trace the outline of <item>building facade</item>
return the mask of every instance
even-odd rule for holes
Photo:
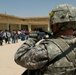
[[[30,31],[36,28],[41,28],[47,31],[51,31],[50,30],[49,17],[37,17],[33,18],[35,17],[31,18],[24,18],[13,16],[12,16],[5,14],[0,14],[0,30],[10,30],[8,31],[17,30],[25,29],[29,31]]]

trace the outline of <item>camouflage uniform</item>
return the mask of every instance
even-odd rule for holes
[[[18,49],[16,54],[15,55],[15,59],[16,63],[22,66],[31,70],[34,70],[39,69],[43,67],[45,68],[44,65],[48,62],[52,60],[58,55],[62,52],[61,51],[57,46],[57,45],[53,43],[50,39],[43,40],[39,45],[35,45],[36,41],[37,40],[33,38],[29,38],[23,45],[22,43],[22,46]],[[70,71],[66,72],[66,69],[69,70],[74,68],[74,66],[72,62],[68,61],[69,60],[65,57],[61,59],[53,64],[51,64],[47,67],[47,71],[49,72],[46,72],[50,74],[43,74],[46,75],[74,75],[75,74],[75,70],[70,73]],[[71,40],[65,40],[67,44],[68,43],[71,44],[75,42],[76,40],[76,38],[75,38]],[[58,74],[61,73],[63,74]],[[75,55],[75,52],[74,53]]]
[[[25,41],[17,51],[15,55],[15,61],[17,64],[22,66],[23,67],[27,68],[29,74],[24,74],[27,75],[32,75],[30,74],[35,75],[76,75],[76,64],[75,66],[76,60],[75,62],[76,58],[76,50],[74,47],[74,51],[73,49],[70,53],[72,52],[74,56],[73,58],[74,62],[70,61],[69,60],[66,55],[65,57],[64,57],[54,63],[51,64],[47,66],[46,63],[50,62],[51,61],[57,57],[57,56],[63,52],[61,50],[58,43],[57,45],[54,41],[56,39],[52,38],[54,39],[44,39],[43,41],[43,39],[38,42],[37,38],[29,38],[29,39]],[[76,9],[72,8],[73,10],[71,11],[75,10],[75,13],[74,11],[72,15],[70,10],[70,13],[69,10],[67,10],[66,9],[68,8],[67,5],[64,5],[64,8],[63,5],[60,5],[58,10],[58,7],[51,12],[50,15],[52,20],[51,23],[54,24],[59,22],[59,23],[63,22],[76,21],[76,17],[74,17],[76,13],[75,14],[76,10]],[[76,42],[76,38],[75,37],[71,37],[68,39],[64,37],[62,39],[63,42],[64,40],[65,44],[63,47],[70,46],[74,43]],[[66,10],[67,11],[63,11],[65,10]],[[59,39],[58,37],[57,40]],[[68,15],[67,13],[68,12]]]

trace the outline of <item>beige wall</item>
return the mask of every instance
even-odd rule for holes
[[[9,27],[8,24],[3,24],[0,23],[0,30],[6,30],[7,29],[7,25],[9,28],[8,29],[10,28],[10,31],[15,30],[19,30],[19,24],[9,24],[10,25]],[[31,25],[31,28],[32,30],[36,28],[41,28],[47,31],[48,29],[48,25]],[[26,25],[22,25],[22,29],[25,28],[26,30]],[[29,27],[29,26],[28,25],[28,27]],[[29,31],[29,28],[28,29]]]
[[[4,24],[0,23],[0,30],[6,30],[7,28],[7,24]]]
[[[9,27],[8,24],[2,24],[0,22],[0,30],[9,30],[9,28],[6,27]],[[19,25],[11,24],[9,24],[10,26],[10,31],[14,30],[12,29],[19,30]]]
[[[50,17],[42,17],[28,18],[22,18],[14,16],[4,14],[0,14],[0,19],[1,17],[0,24],[0,29],[3,30],[1,29],[6,30],[7,29],[11,31],[15,29],[15,30],[19,30],[25,28],[29,30],[30,32],[32,27],[32,29],[37,28],[43,28],[45,30],[49,30],[48,26],[49,18]],[[22,26],[21,28],[22,23],[24,25],[29,25],[27,26]]]
[[[0,14],[1,19],[0,22],[0,30],[6,30],[7,29],[11,31],[14,30],[26,29],[25,28],[30,31],[32,30],[30,29],[39,28],[43,28],[44,30],[48,30],[49,28],[48,27],[49,17],[42,17],[28,18],[22,18],[14,16],[4,14]],[[25,25],[23,26],[22,26],[20,25]],[[28,26],[24,26],[26,25]]]
[[[15,30],[19,30],[19,25],[15,24],[10,24],[10,31]]]

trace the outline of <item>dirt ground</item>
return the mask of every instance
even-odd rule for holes
[[[24,70],[26,69],[18,65],[14,62],[14,55],[17,50],[21,45],[24,41],[19,40],[19,42],[14,44],[13,43],[9,44],[7,44],[3,43],[3,46],[0,46],[0,75],[21,75],[22,73],[22,72],[26,71]]]

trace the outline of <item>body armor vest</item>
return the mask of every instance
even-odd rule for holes
[[[61,60],[54,63],[54,64],[50,64],[48,67],[48,68],[44,75],[75,75],[75,69],[76,69],[75,67],[76,67],[75,55],[76,56],[75,50],[71,50],[66,56],[64,56],[65,58],[64,59],[60,59]],[[58,47],[62,54],[64,52],[71,46],[69,45],[65,42],[66,41],[60,38],[57,39],[46,39],[46,40],[48,40],[53,43],[52,44],[55,44],[55,47]],[[52,52],[51,52],[51,47],[49,48],[47,47],[48,50],[48,57],[49,57],[49,59],[51,59],[51,56],[50,56]],[[59,63],[64,63],[64,64],[67,64],[63,66],[61,65],[61,66],[57,66],[57,64],[59,64]],[[40,40],[38,43],[36,43],[37,46],[40,43],[45,40],[45,39]],[[52,58],[52,61],[56,56]],[[64,62],[61,62],[62,60],[64,60]],[[69,65],[67,63],[66,61],[68,61]],[[48,46],[50,46],[49,44]],[[74,49],[76,49],[74,48]],[[51,60],[50,60],[51,61]],[[56,65],[56,66],[55,65]],[[66,66],[67,65],[67,66]]]
[[[76,56],[76,54],[74,50],[71,50],[67,55],[62,58],[54,63],[55,63],[51,64],[48,66],[48,69],[47,72],[44,75],[75,75],[75,70],[76,68],[75,68],[76,66],[75,56]],[[61,39],[61,38],[58,38],[58,39],[49,39],[49,41],[53,42],[56,45],[55,47],[58,47],[62,53],[63,55],[63,52],[65,52],[71,46],[66,43],[65,40]],[[50,59],[51,59],[51,56],[50,55],[51,55],[51,52],[50,51],[52,50],[48,48],[48,52],[49,54],[48,55]],[[67,61],[68,61],[69,65],[67,64]],[[66,64],[66,65],[63,65],[63,63]],[[52,60],[55,59],[55,57]],[[61,63],[61,65],[58,64]],[[75,49],[74,47],[73,49]],[[62,63],[61,61],[63,61]],[[69,71],[67,72],[67,70]],[[55,66],[55,65],[57,65]],[[50,60],[51,61],[51,60]],[[63,61],[64,60],[64,61]],[[63,65],[63,66],[62,65]],[[67,66],[66,66],[67,65]],[[73,73],[74,72],[74,73]]]
[[[40,69],[36,70],[28,70],[27,68],[27,71],[24,71],[26,72],[21,75],[32,75],[30,74],[35,75],[76,75],[76,64],[75,57],[76,53],[75,52],[76,50],[73,50],[70,52],[65,56],[59,60],[54,63],[47,65]],[[49,62],[50,62],[54,59],[56,58],[54,57],[56,57],[60,54],[57,53],[57,56],[56,53],[55,56],[53,56],[51,55],[54,55],[54,53],[55,52],[51,52],[57,49],[58,51],[56,52],[60,51],[58,52],[62,53],[64,52],[71,46],[69,45],[65,42],[66,41],[60,38],[57,39],[43,39],[36,43],[36,45],[40,44],[41,43],[45,44],[46,47],[48,51]],[[49,41],[49,44],[46,44],[46,41]]]

